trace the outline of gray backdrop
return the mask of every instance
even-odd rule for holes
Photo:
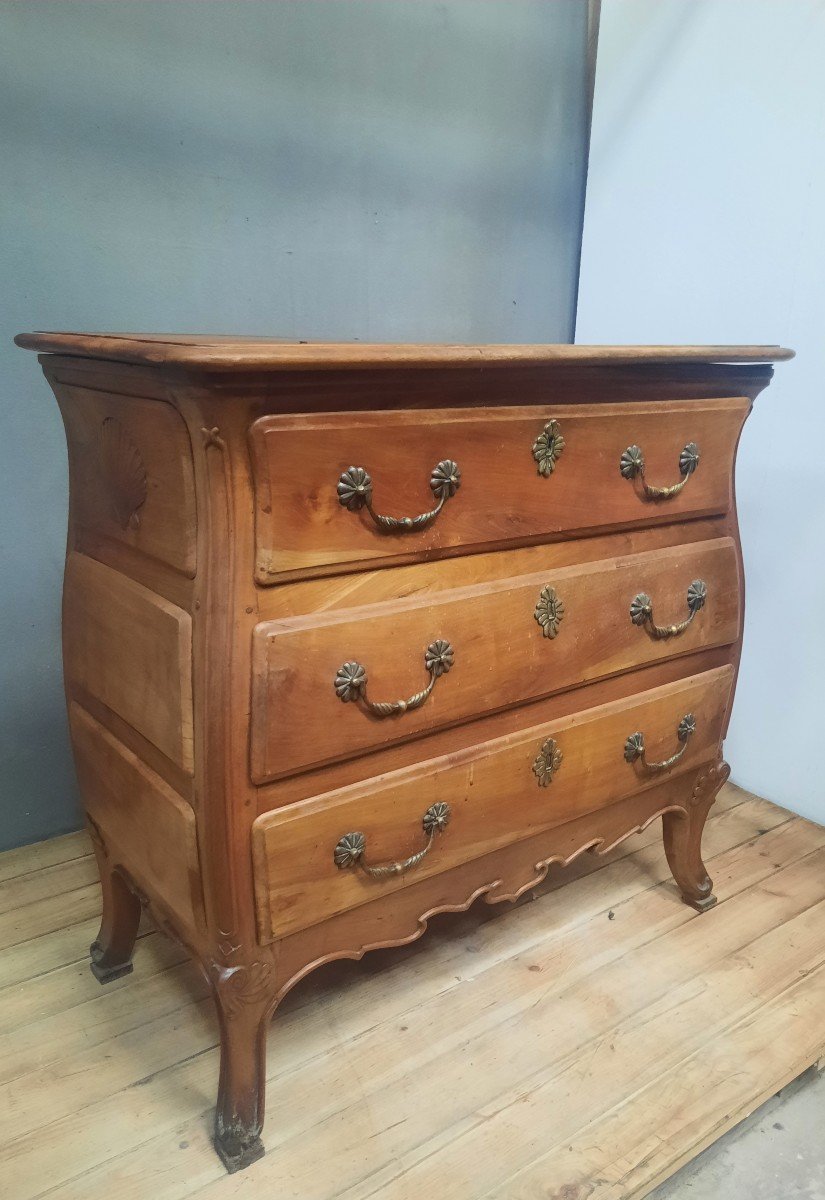
[[[79,822],[64,714],[59,649],[59,603],[67,501],[65,454],[57,409],[33,355],[10,345],[14,333],[30,329],[238,332],[334,339],[437,341],[569,341],[572,336],[586,153],[586,0],[448,0],[301,0],[260,3],[107,1],[14,3],[0,3],[0,414],[0,849],[75,828]]]

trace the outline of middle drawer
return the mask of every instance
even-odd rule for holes
[[[738,564],[734,542],[726,537],[448,590],[411,599],[260,623],[253,633],[251,751],[252,779],[260,784],[319,765],[351,757],[443,727],[669,657],[734,642],[739,637],[740,605]]]

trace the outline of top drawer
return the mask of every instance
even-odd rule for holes
[[[320,414],[261,417],[249,430],[256,503],[256,580],[268,585],[289,577],[335,572],[524,542],[600,528],[647,524],[724,513],[730,506],[733,463],[738,436],[751,403],[745,398],[693,401]]]

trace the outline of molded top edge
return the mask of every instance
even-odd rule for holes
[[[564,344],[505,344],[471,345],[295,341],[230,335],[49,332],[22,333],[14,339],[17,346],[41,352],[146,365],[165,365],[216,370],[249,369],[268,370],[359,369],[404,367],[413,368],[560,364],[581,365],[621,365],[697,363],[768,363],[792,359],[794,351],[771,345],[675,346],[591,346]]]

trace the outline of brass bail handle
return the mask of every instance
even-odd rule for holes
[[[414,517],[395,517],[378,513],[372,505],[373,485],[371,477],[364,467],[351,466],[340,476],[337,486],[338,499],[341,506],[351,511],[367,510],[375,523],[382,530],[407,532],[419,530],[430,524],[439,514],[447,499],[455,495],[461,483],[461,472],[456,462],[446,459],[439,462],[431,471],[430,488],[437,502],[434,508]]]
[[[699,448],[695,442],[688,442],[681,451],[679,459],[679,469],[681,478],[678,483],[665,487],[659,487],[648,484],[645,480],[645,461],[642,449],[634,444],[627,447],[620,457],[620,472],[624,478],[630,480],[641,479],[644,494],[647,498],[657,500],[670,498],[680,493],[691,475],[698,467],[700,456]]]
[[[346,869],[357,865],[370,877],[379,879],[403,875],[417,866],[427,855],[433,843],[436,833],[442,833],[451,819],[451,809],[447,803],[439,801],[428,808],[422,819],[422,828],[428,840],[424,848],[403,860],[377,865],[372,865],[366,862],[364,857],[367,845],[364,833],[357,831],[345,834],[336,844],[333,854],[334,863],[340,869]]]
[[[626,739],[624,749],[624,755],[625,761],[631,764],[638,760],[650,771],[658,772],[668,769],[681,759],[687,748],[688,741],[695,731],[696,727],[696,721],[693,713],[687,713],[681,719],[677,728],[677,737],[681,747],[668,758],[659,762],[650,762],[646,757],[645,742],[643,732],[635,732]]]
[[[366,669],[360,662],[346,661],[339,667],[334,680],[335,691],[341,702],[360,701],[369,712],[380,718],[406,713],[420,707],[430,695],[438,678],[449,672],[454,663],[455,655],[451,643],[439,638],[427,647],[424,657],[425,666],[431,677],[425,688],[407,699],[388,702],[373,702],[368,699],[366,692],[368,678]]]
[[[662,640],[677,636],[686,630],[698,612],[704,607],[707,597],[707,586],[703,580],[693,580],[687,590],[688,617],[679,623],[668,625],[657,625],[653,618],[653,603],[649,595],[643,592],[638,593],[630,603],[630,619],[634,625],[646,628],[653,638]]]

